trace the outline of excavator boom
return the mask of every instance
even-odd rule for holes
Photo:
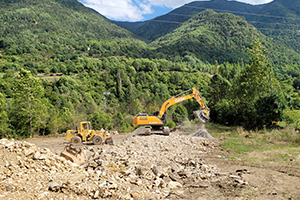
[[[181,93],[176,96],[171,98],[164,102],[159,111],[157,116],[148,116],[148,114],[144,113],[140,113],[136,115],[133,121],[133,125],[136,126],[150,126],[154,129],[157,130],[161,127],[166,124],[166,121],[164,116],[168,108],[173,105],[189,99],[194,98],[199,104],[202,108],[203,110],[194,111],[195,116],[200,122],[204,123],[209,120],[209,109],[205,103],[204,100],[197,89],[193,87],[193,88],[190,89]],[[192,93],[182,96],[185,92],[186,93],[190,91],[192,91]]]
[[[202,97],[200,93],[197,89],[193,87],[193,88],[190,89],[181,93],[176,96],[171,98],[163,103],[159,112],[159,113],[158,117],[161,118],[170,106],[192,98],[196,98],[195,99],[199,104],[202,108],[204,110],[209,111],[209,110]],[[192,93],[184,96],[181,96],[181,95],[190,91],[192,90]],[[210,113],[206,113],[208,114]]]

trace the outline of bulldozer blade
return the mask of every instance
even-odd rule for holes
[[[105,143],[108,144],[113,145],[114,143],[114,141],[112,137],[110,137],[106,139]]]
[[[70,161],[79,165],[81,165],[85,163],[85,155],[81,149],[79,148],[73,148],[72,145],[69,145],[68,147],[67,145],[61,153],[60,156],[65,158],[66,160],[70,160]]]
[[[195,116],[200,122],[204,123],[209,120],[209,117],[206,111],[202,110],[196,110],[198,111],[193,111],[193,112]]]

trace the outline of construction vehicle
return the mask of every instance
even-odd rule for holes
[[[106,134],[105,130],[92,130],[91,123],[92,122],[86,121],[82,121],[84,122],[80,122],[80,126],[79,129],[75,130],[69,130],[66,132],[66,136],[65,140],[68,141],[73,144],[85,142],[91,142],[95,145],[99,145],[103,143],[103,142],[107,144],[113,144],[113,139],[110,134]]]
[[[193,98],[199,103],[203,110],[194,111],[194,114],[197,119],[202,123],[204,123],[209,120],[209,109],[206,104],[204,100],[197,89],[193,87],[194,88],[192,88],[177,95],[171,98],[164,102],[159,111],[154,112],[152,117],[151,115],[150,117],[147,113],[140,113],[135,116],[133,120],[133,125],[136,126],[147,126],[145,129],[144,133],[145,135],[149,135],[153,133],[168,135],[170,134],[170,130],[169,127],[165,126],[166,122],[166,113],[168,108],[173,105],[184,101]],[[182,96],[185,92],[186,93],[190,91],[192,91],[192,93]]]

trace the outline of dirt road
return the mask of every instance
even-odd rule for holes
[[[213,139],[215,145],[214,150],[203,158],[206,162],[215,165],[224,172],[228,172],[232,177],[237,176],[241,177],[247,183],[242,187],[236,184],[225,184],[219,181],[213,181],[209,187],[203,188],[186,188],[183,194],[176,194],[178,199],[254,199],[261,200],[270,199],[300,199],[300,170],[282,166],[275,167],[267,166],[262,166],[246,163],[242,161],[232,160],[227,159],[220,155],[225,155],[230,158],[230,153],[221,147],[220,148],[218,139]],[[28,142],[36,144],[38,147],[42,148],[46,147],[56,154],[59,154],[63,149],[66,144],[63,138],[59,137],[57,138],[40,138],[27,140]],[[113,137],[115,142],[119,142],[128,135],[117,135]],[[87,144],[80,144],[79,146],[94,146]],[[144,136],[136,136],[140,138]]]
[[[39,138],[29,139],[25,140],[36,145],[41,148],[47,148],[51,150],[54,153],[59,155],[63,150],[65,146],[65,145],[70,144],[64,140],[64,137],[51,137],[49,138]],[[118,143],[129,134],[121,134],[113,136],[114,142]],[[78,144],[75,146],[79,147],[90,146],[91,144],[86,143],[84,144]]]

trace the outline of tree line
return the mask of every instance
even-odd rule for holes
[[[59,134],[69,129],[74,129],[82,120],[90,120],[95,129],[117,130],[123,132],[129,132],[133,130],[132,119],[139,112],[151,113],[158,110],[164,101],[192,87],[196,87],[205,99],[211,111],[211,122],[229,125],[242,126],[247,129],[259,129],[272,127],[272,122],[286,120],[285,111],[294,108],[299,108],[300,104],[298,92],[300,79],[289,77],[276,77],[265,51],[264,47],[257,39],[247,51],[249,55],[249,65],[242,62],[234,64],[227,63],[210,65],[199,64],[192,65],[188,62],[173,62],[162,59],[154,59],[115,57],[81,60],[77,66],[81,66],[82,70],[75,73],[67,68],[65,75],[59,76],[50,75],[36,76],[24,66],[18,71],[7,69],[0,79],[0,137],[19,137],[24,138],[36,135]],[[170,107],[167,115],[168,125],[173,126],[187,120],[193,120],[192,110],[199,110],[199,105],[194,100],[189,100],[180,104]],[[288,119],[292,121],[296,119]]]

